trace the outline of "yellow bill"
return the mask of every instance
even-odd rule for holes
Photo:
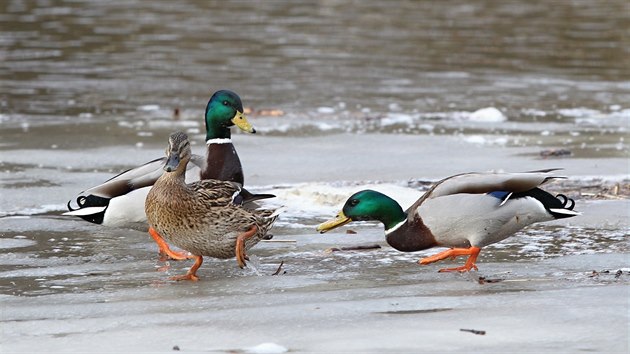
[[[231,120],[237,127],[246,132],[251,133],[255,133],[256,131],[253,127],[248,121],[244,114],[241,112],[237,111],[235,115]]]
[[[317,226],[317,231],[321,233],[324,233],[331,230],[344,225],[352,221],[352,219],[345,216],[345,214],[341,210],[337,215],[336,217]]]

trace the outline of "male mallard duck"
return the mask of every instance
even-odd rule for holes
[[[181,132],[177,132],[170,135],[164,174],[157,180],[147,195],[145,209],[151,233],[156,232],[169,242],[191,253],[196,262],[186,275],[175,277],[176,280],[198,280],[196,272],[203,262],[202,256],[209,256],[217,258],[230,258],[235,256],[240,267],[244,267],[246,258],[245,251],[263,239],[277,217],[273,210],[247,210],[233,202],[241,189],[237,183],[215,180],[203,180],[186,184],[185,175],[187,165],[191,158],[191,150],[187,135]]]
[[[113,227],[142,228],[146,227],[146,217],[144,209],[146,196],[153,185],[162,174],[166,159],[165,157],[156,159],[138,167],[125,171],[102,184],[91,188],[79,194],[73,207],[73,201],[68,202],[69,211],[63,214],[81,217],[87,221]],[[214,93],[207,105],[205,113],[206,137],[206,156],[192,155],[190,163],[186,172],[186,177],[189,182],[201,179],[216,179],[236,182],[243,185],[244,179],[240,160],[231,141],[230,127],[235,125],[245,132],[256,133],[254,129],[243,114],[243,107],[240,97],[232,91],[222,90]],[[275,196],[268,194],[252,194],[242,188],[238,202],[243,203]],[[156,239],[162,253],[168,253],[166,244],[160,239]]]
[[[343,208],[335,218],[318,226],[317,230],[323,233],[352,221],[378,220],[385,225],[386,242],[396,249],[405,252],[414,252],[438,246],[450,249],[419,261],[420,264],[428,264],[448,258],[465,255],[470,256],[463,267],[441,269],[440,271],[469,271],[477,268],[475,262],[482,247],[501,241],[524,227],[534,223],[579,215],[573,209],[574,201],[561,194],[556,197],[537,187],[559,177],[551,175],[552,169],[520,173],[468,173],[452,176],[439,181],[408,209],[404,211],[398,203],[384,194],[371,190],[363,190],[352,195],[346,202]]]

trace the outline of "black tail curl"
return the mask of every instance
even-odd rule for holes
[[[71,205],[72,200],[68,201],[67,206],[68,210],[71,211],[75,211],[83,208],[87,206],[85,206],[86,200],[87,198],[84,196],[79,196],[78,198],[77,196],[76,202],[78,207],[77,208],[73,208]]]
[[[75,211],[79,209],[80,209],[80,207],[75,209],[76,208],[72,208],[71,203],[73,201],[70,201],[72,200],[68,201],[67,206],[68,210],[71,211]]]
[[[580,214],[572,210],[575,206],[575,201],[563,194],[559,194],[555,196],[539,188],[535,188],[524,192],[513,193],[510,198],[515,199],[525,197],[532,197],[539,201],[552,216],[557,219],[575,216]]]
[[[572,198],[568,198],[566,195],[562,194],[559,194],[555,197],[562,200],[562,207],[565,209],[569,210],[573,210],[574,206],[575,206],[575,202]]]
[[[67,203],[67,208],[68,206],[69,211],[74,211],[85,208],[90,207],[100,207],[109,205],[110,198],[106,198],[98,196],[92,195],[86,196],[82,195],[76,198],[76,202],[79,208],[73,208],[71,204],[72,200]]]

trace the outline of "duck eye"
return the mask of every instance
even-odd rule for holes
[[[223,101],[223,105],[228,106],[228,101]]]
[[[359,204],[359,200],[358,199],[354,199],[350,201],[350,206],[353,207],[354,207]]]

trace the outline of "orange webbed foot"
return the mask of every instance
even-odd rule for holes
[[[453,268],[444,268],[439,270],[439,272],[467,272],[471,270],[471,269],[478,270],[477,265],[476,267],[475,262],[481,250],[479,247],[471,247],[466,249],[462,248],[454,248],[444,251],[432,256],[421,259],[418,263],[424,265],[432,263],[449,258],[454,258],[458,256],[468,255],[469,256],[464,266]]]
[[[198,281],[199,279],[196,275],[192,274],[184,274],[186,275],[174,276],[169,279],[177,281],[187,280],[194,281]]]
[[[184,280],[197,281],[200,279],[196,276],[196,272],[202,264],[203,260],[202,256],[198,256],[194,255],[192,256],[195,260],[195,263],[193,265],[185,275],[175,276],[174,276],[169,279],[173,280],[178,281]]]
[[[238,236],[237,237],[235,249],[235,254],[238,266],[242,269],[247,265],[245,261],[250,259],[245,252],[245,240],[246,240],[254,236],[258,228],[254,225],[250,229],[243,233]]]
[[[467,272],[471,270],[471,269],[478,270],[477,266],[474,264],[473,264],[470,266],[466,265],[458,267],[452,268],[444,268],[439,270],[438,272]]]

